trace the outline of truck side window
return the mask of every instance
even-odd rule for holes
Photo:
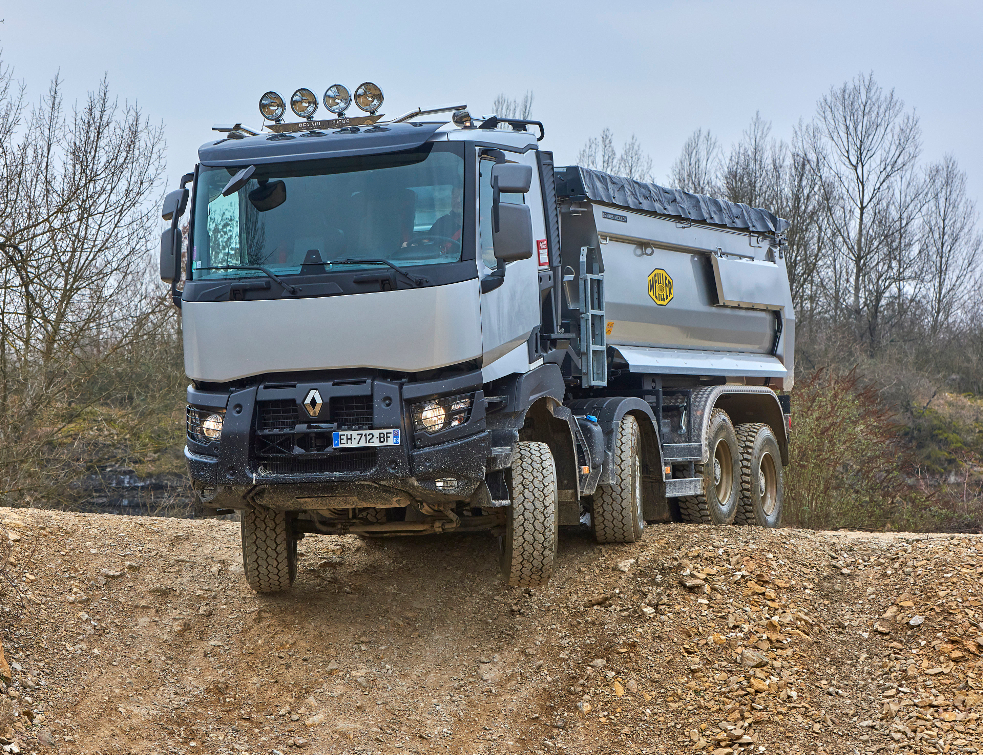
[[[496,161],[488,158],[482,158],[479,163],[479,257],[487,268],[494,270],[497,266],[497,261],[494,255],[492,216],[493,193],[491,183],[491,173]],[[500,201],[517,204],[525,204],[525,195],[502,193]]]

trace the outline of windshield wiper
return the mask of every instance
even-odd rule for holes
[[[236,265],[232,266],[216,266],[195,268],[195,271],[200,270],[255,270],[260,271],[276,282],[292,295],[296,295],[297,291],[295,287],[284,281],[270,270],[263,266],[255,266]]]
[[[384,265],[389,267],[397,273],[401,275],[414,286],[420,286],[429,283],[428,278],[415,276],[411,274],[389,261],[381,258],[363,259],[350,259],[333,260],[323,263],[327,265],[359,265],[363,264],[370,265]]]

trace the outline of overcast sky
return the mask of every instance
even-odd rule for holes
[[[69,101],[82,96],[106,73],[113,92],[123,99],[137,100],[152,121],[164,123],[168,147],[168,189],[195,164],[197,147],[210,138],[212,124],[237,121],[259,127],[258,97],[269,88],[286,97],[302,85],[320,94],[333,82],[353,88],[366,79],[379,83],[386,95],[383,111],[391,116],[419,107],[467,102],[473,114],[489,113],[496,94],[534,92],[534,116],[546,123],[547,141],[559,164],[572,162],[587,138],[610,126],[618,144],[634,133],[652,158],[657,179],[663,181],[685,138],[697,127],[709,128],[725,147],[738,138],[757,110],[774,125],[774,133],[787,138],[798,119],[812,117],[817,99],[831,87],[869,70],[919,113],[924,136],[924,156],[932,161],[951,151],[968,174],[973,198],[983,199],[983,3],[978,0],[865,0],[797,2],[793,0],[651,0],[647,2],[449,2],[380,0],[369,2],[252,2],[248,0],[181,2],[18,0],[0,5],[2,58],[28,86],[29,99],[36,101],[59,69]]]

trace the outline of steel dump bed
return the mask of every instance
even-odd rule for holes
[[[615,349],[629,372],[712,377],[789,389],[793,379],[794,314],[784,255],[784,233],[789,223],[764,210],[624,178],[578,166],[555,169],[555,181],[560,210],[562,264],[567,275],[579,276],[584,249],[599,249],[596,262],[602,275],[606,345]]]

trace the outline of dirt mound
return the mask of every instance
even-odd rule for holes
[[[113,753],[465,753],[734,753],[977,752],[983,740],[982,536],[891,536],[675,525],[650,527],[637,545],[596,547],[584,531],[561,535],[559,569],[547,588],[518,590],[502,586],[496,574],[497,544],[488,537],[447,537],[364,543],[354,538],[306,538],[296,587],[288,597],[257,597],[243,582],[236,523],[0,510],[10,548],[0,629],[13,681],[0,681],[0,744],[6,752]]]

